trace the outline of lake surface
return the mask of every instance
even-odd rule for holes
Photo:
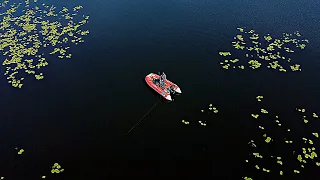
[[[113,177],[139,177],[163,179],[169,177],[181,178],[185,177],[239,179],[243,176],[256,176],[258,180],[263,177],[245,167],[244,161],[249,153],[247,142],[260,135],[250,114],[261,109],[254,98],[258,95],[263,95],[265,100],[263,106],[271,112],[287,115],[282,124],[298,128],[304,124],[292,113],[297,106],[319,112],[320,90],[320,43],[319,32],[320,26],[319,1],[291,1],[243,0],[239,1],[179,0],[154,1],[140,0],[96,0],[62,1],[48,0],[43,2],[60,7],[65,6],[69,8],[79,5],[84,6],[83,13],[90,16],[89,23],[84,27],[91,32],[84,39],[84,43],[71,48],[72,59],[64,59],[52,58],[48,60],[50,64],[44,73],[46,78],[39,82],[29,78],[22,89],[13,88],[7,82],[5,77],[0,78],[0,140],[1,144],[0,159],[0,176],[29,179],[38,179],[47,174],[48,179],[105,179]],[[290,33],[297,31],[310,41],[305,50],[297,52],[294,57],[302,66],[303,71],[298,73],[283,73],[264,68],[256,70],[227,71],[219,65],[221,58],[217,52],[232,50],[231,41],[238,32],[236,28],[243,26],[254,29],[261,36],[268,33],[280,37],[284,31]],[[129,135],[124,136],[134,124],[159,100],[159,96],[145,84],[144,77],[151,72],[165,71],[168,79],[179,85],[183,93],[172,102],[160,101],[153,110]],[[204,116],[199,110],[206,108],[211,102],[220,112],[212,117]],[[62,174],[50,175],[50,168],[55,161],[61,164],[65,170]],[[200,126],[197,121],[208,118],[207,128]],[[23,148],[26,152],[21,156],[17,156],[15,147]],[[314,123],[311,128],[320,130],[320,123]],[[182,119],[190,121],[190,125],[181,124]],[[307,174],[312,175],[316,172],[312,167]]]

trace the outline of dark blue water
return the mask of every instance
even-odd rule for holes
[[[86,43],[71,47],[72,59],[63,60],[56,58],[49,59],[50,66],[45,70],[45,79],[39,82],[27,78],[23,89],[15,89],[9,85],[4,77],[0,79],[0,140],[1,144],[0,163],[0,176],[22,179],[38,179],[43,175],[47,175],[48,179],[73,179],[78,178],[104,179],[112,177],[181,178],[185,177],[238,179],[255,174],[257,180],[263,177],[245,166],[244,161],[248,155],[247,142],[260,135],[250,115],[261,108],[256,102],[255,97],[259,94],[265,96],[264,108],[275,114],[290,114],[281,122],[297,129],[298,138],[304,134],[298,130],[303,125],[293,112],[298,105],[313,111],[319,111],[320,91],[319,56],[320,40],[318,33],[320,28],[319,1],[268,1],[264,0],[200,1],[183,0],[169,1],[123,0],[59,1],[49,0],[43,2],[60,7],[65,6],[70,8],[80,4],[85,8],[81,12],[90,16],[89,22],[85,27],[90,30],[90,34],[84,38]],[[298,30],[310,42],[304,51],[297,52],[293,58],[302,65],[303,71],[299,73],[282,73],[266,69],[238,71],[226,71],[219,66],[221,58],[217,52],[232,50],[231,43],[240,26],[255,29],[261,36],[268,33],[280,37],[284,31],[290,33]],[[180,86],[183,93],[172,103],[161,101],[136,129],[126,136],[127,131],[157,102],[159,97],[144,83],[144,77],[151,72],[165,71],[168,78]],[[219,114],[207,117],[201,114],[200,109],[205,108],[212,102],[219,110]],[[65,170],[61,175],[50,175],[50,167],[55,162],[59,162]],[[14,147],[25,148],[24,156],[18,156]],[[203,119],[208,119],[207,127],[200,126],[197,121]],[[188,126],[181,123],[182,118],[191,122]],[[320,125],[315,123],[312,128],[319,129]],[[316,172],[311,168],[309,175]]]

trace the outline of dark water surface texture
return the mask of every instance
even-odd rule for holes
[[[258,135],[250,114],[257,110],[255,97],[262,94],[266,100],[264,108],[275,113],[291,114],[297,106],[320,112],[319,104],[320,98],[320,63],[320,42],[319,33],[320,25],[319,0],[300,1],[234,0],[229,1],[199,0],[153,0],[93,0],[63,1],[49,0],[42,2],[60,7],[64,6],[71,8],[77,5],[83,5],[82,13],[90,16],[89,23],[84,27],[91,32],[84,39],[84,43],[71,48],[72,59],[48,58],[49,65],[45,72],[44,81],[26,80],[23,89],[17,89],[8,84],[5,77],[0,78],[0,140],[1,144],[0,159],[0,176],[30,179],[40,179],[43,174],[50,179],[73,179],[77,178],[104,179],[115,176],[128,177],[164,178],[169,176],[178,178],[194,176],[200,179],[207,177],[231,179],[239,179],[244,175],[250,176],[249,171],[244,170],[244,161],[248,153],[247,142]],[[280,73],[268,69],[224,71],[219,64],[221,58],[217,52],[231,50],[231,40],[238,32],[236,28],[242,26],[254,29],[261,37],[267,33],[280,37],[284,31],[290,33],[297,31],[310,41],[305,50],[296,53],[294,58],[302,65],[303,72]],[[159,97],[144,82],[144,77],[151,72],[165,71],[168,79],[178,84],[184,92],[171,103],[161,101],[136,129],[126,136],[127,131],[156,103]],[[219,113],[209,120],[207,128],[198,124],[200,109],[207,107],[208,103],[212,103],[219,109]],[[50,167],[55,162],[61,164],[65,170],[62,174],[50,175]],[[298,128],[302,123],[296,118],[288,116],[284,122]],[[16,156],[15,146],[25,149],[23,156]],[[182,119],[190,121],[190,125],[181,124]]]

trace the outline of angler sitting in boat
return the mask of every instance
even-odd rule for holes
[[[164,88],[166,84],[165,85],[166,76],[164,72],[163,72],[161,76],[160,75],[160,79],[156,78],[155,78],[153,82],[155,83],[153,84],[155,84],[163,89],[164,89]]]
[[[163,72],[161,76],[160,77],[160,81],[165,81],[166,80],[166,76],[164,72]]]
[[[164,72],[163,72],[161,76],[160,77],[160,87],[163,89],[164,88],[166,84],[165,85],[166,77],[166,76]]]

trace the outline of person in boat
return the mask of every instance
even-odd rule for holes
[[[166,77],[165,73],[163,72],[161,76],[160,74],[160,87],[163,88],[165,87],[165,83]]]
[[[165,84],[162,80],[161,82],[161,77],[159,78],[155,78],[154,80],[154,84],[156,84],[156,86],[161,87],[159,88],[164,89],[165,85]]]
[[[164,71],[160,77],[160,81],[165,81],[166,79],[166,73],[165,75]]]

